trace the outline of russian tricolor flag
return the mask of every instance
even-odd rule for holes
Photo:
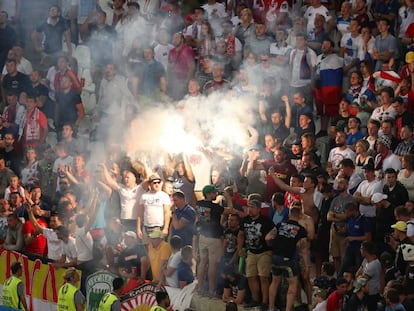
[[[339,57],[335,54],[330,54],[320,62],[320,87],[319,91],[315,92],[319,98],[314,98],[319,102],[324,105],[338,105],[342,98],[343,65],[344,66],[343,58]]]

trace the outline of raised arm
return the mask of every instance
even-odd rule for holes
[[[304,192],[303,188],[299,187],[292,187],[286,184],[280,179],[276,176],[275,172],[273,167],[270,167],[269,172],[269,174],[273,179],[275,183],[281,190],[292,193],[297,194],[301,194]]]
[[[108,185],[110,187],[114,190],[118,191],[119,190],[119,186],[117,182],[113,179],[108,170],[108,169],[104,163],[100,163],[99,166],[102,168],[104,180]]]
[[[187,155],[183,153],[182,156],[185,169],[187,177],[188,180],[193,183],[195,182],[195,177],[190,163],[189,163]]]

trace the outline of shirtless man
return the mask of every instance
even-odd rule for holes
[[[320,193],[316,191],[317,182],[316,178],[310,175],[305,177],[302,187],[292,187],[286,184],[274,174],[272,167],[269,170],[269,175],[271,175],[274,180],[276,184],[281,190],[296,194],[299,194],[303,205],[303,209],[304,213],[312,218],[314,224],[318,224],[319,211],[319,207],[321,203],[322,197]]]
[[[310,265],[306,265],[306,262],[310,264],[311,262],[310,260],[311,242],[315,237],[315,224],[312,218],[304,212],[303,203],[299,204],[294,202],[293,206],[296,206],[296,204],[301,208],[301,213],[299,218],[298,223],[306,229],[307,235],[306,244],[306,248],[303,252],[303,255],[308,257],[307,261],[302,257],[300,257],[299,262],[299,267],[301,272],[303,288],[305,292],[307,297],[307,302],[312,301],[312,286],[310,280]],[[300,286],[299,289],[298,293],[300,293]],[[300,283],[297,284],[300,285]]]

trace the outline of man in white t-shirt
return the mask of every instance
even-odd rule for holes
[[[377,180],[375,176],[375,171],[374,167],[371,162],[362,167],[365,179],[367,179],[360,183],[356,191],[353,196],[357,200],[360,205],[359,209],[361,214],[368,218],[374,218],[376,215],[376,207],[371,203],[371,198],[374,193],[382,193],[383,186],[382,183]]]
[[[182,240],[179,236],[175,235],[171,237],[170,244],[172,253],[168,260],[167,264],[165,268],[162,272],[164,274],[165,278],[165,283],[166,285],[171,287],[180,288],[177,273],[177,267],[181,260],[181,252]]]
[[[64,262],[59,262],[52,264],[56,267],[64,267],[66,268],[71,267],[75,267],[77,264],[77,254],[76,241],[70,234],[69,230],[64,226],[60,226],[56,229],[56,233],[58,237],[62,242],[62,254],[64,258]]]
[[[314,22],[316,15],[320,14],[320,15],[324,16],[326,22],[327,22],[332,19],[331,18],[331,17],[328,10],[325,6],[322,5],[320,0],[311,0],[310,3],[311,4],[306,10],[304,16],[306,18],[307,22],[307,33],[310,33],[314,27]]]
[[[48,251],[47,258],[53,262],[57,262],[62,260],[62,252],[63,254],[62,245],[62,241],[58,237],[55,231],[58,227],[62,225],[61,219],[55,215],[50,218],[50,228],[47,228],[40,225],[33,213],[33,208],[40,209],[40,208],[37,204],[30,208],[28,204],[26,204],[26,209],[28,213],[29,218],[33,225],[36,229],[39,234],[43,234],[47,241],[47,249]]]
[[[140,239],[144,238],[142,229],[144,229],[144,233],[147,235],[155,229],[162,229],[164,236],[168,236],[168,230],[171,216],[170,209],[171,201],[169,197],[165,192],[161,191],[161,184],[162,180],[158,174],[154,174],[150,176],[148,181],[150,190],[143,194],[139,202],[139,209],[137,221],[137,234]]]
[[[331,150],[329,154],[327,166],[329,170],[332,170],[330,175],[335,175],[339,170],[339,166],[342,160],[348,158],[354,161],[356,156],[355,152],[350,149],[346,144],[347,137],[345,132],[338,131],[335,138],[335,142],[337,146]]]

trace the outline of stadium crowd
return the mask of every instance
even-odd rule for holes
[[[21,20],[30,16],[21,10],[20,0],[0,1],[0,60],[3,108],[0,133],[0,247],[68,269],[64,279],[75,286],[80,277],[74,268],[81,270],[80,291],[70,289],[75,305],[84,305],[85,277],[102,268],[118,274],[110,303],[145,281],[181,288],[197,280],[197,294],[264,310],[414,310],[414,2],[410,0],[295,1],[283,0],[215,1],[167,0],[60,1],[52,6],[27,40],[21,30]],[[22,266],[13,265],[10,286],[17,286]],[[13,305],[17,298],[3,287],[3,300]],[[168,145],[160,136],[163,128],[170,133]],[[168,296],[157,294],[164,305],[169,304]],[[106,310],[121,310],[118,303]],[[59,299],[59,309],[67,305]],[[197,143],[187,136],[191,132]]]

